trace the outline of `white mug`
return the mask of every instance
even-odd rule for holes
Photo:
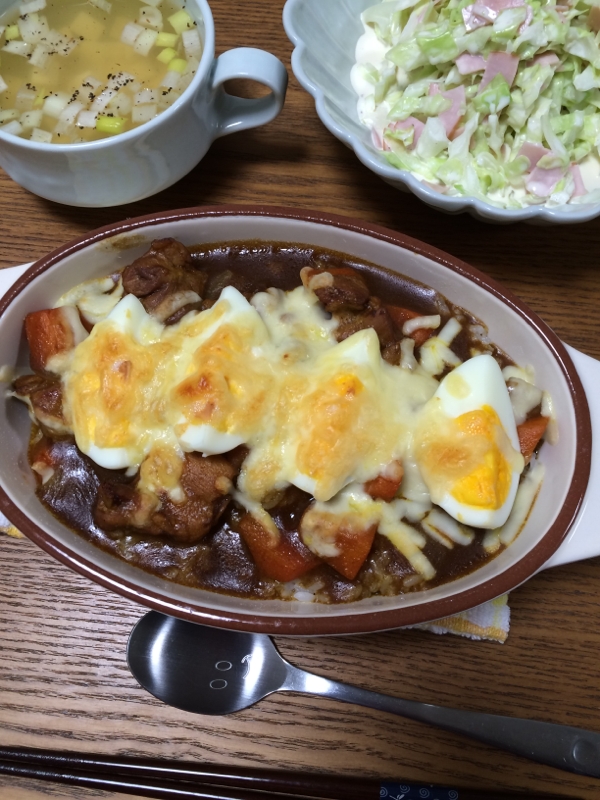
[[[263,125],[276,117],[283,107],[287,85],[287,72],[281,61],[267,51],[251,48],[236,48],[214,58],[214,22],[207,0],[189,0],[186,9],[196,19],[203,44],[203,53],[197,72],[188,88],[173,105],[145,124],[121,134],[94,141],[63,145],[39,143],[0,131],[0,165],[14,181],[35,194],[58,203],[83,207],[107,207],[133,202],[160,192],[187,174],[204,156],[214,139],[233,132]],[[272,89],[268,95],[259,99],[243,99],[226,94],[223,82],[235,78],[244,78],[257,81]],[[0,13],[14,5],[14,0],[0,0]]]

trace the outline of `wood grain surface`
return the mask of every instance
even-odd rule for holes
[[[593,800],[600,798],[600,782],[560,772],[423,725],[381,713],[302,696],[276,695],[248,710],[223,718],[198,717],[167,707],[141,690],[129,672],[124,658],[128,634],[144,609],[82,579],[26,541],[0,536],[0,743],[236,764],[411,780],[486,789],[541,790]],[[225,203],[286,205],[343,214],[381,224],[426,241],[482,269],[516,292],[568,342],[591,356],[600,357],[600,221],[565,227],[491,226],[465,216],[447,217],[383,183],[358,162],[351,151],[331,136],[318,120],[312,100],[296,82],[290,67],[291,46],[281,26],[282,0],[214,0],[217,52],[241,45],[270,49],[289,66],[290,84],[285,108],[278,119],[262,129],[218,140],[195,170],[169,190],[142,202],[117,208],[93,210],[64,207],[33,196],[0,172],[0,268],[30,261],[90,229],[128,217],[174,208]],[[297,665],[339,679],[406,698],[476,710],[522,716],[600,730],[600,558],[541,573],[511,594],[512,629],[504,646],[408,630],[353,638],[277,639],[281,652]],[[1,800],[38,800],[118,796],[0,777]]]

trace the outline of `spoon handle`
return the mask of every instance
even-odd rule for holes
[[[540,763],[585,776],[600,778],[600,733],[568,726],[531,720],[456,709],[397,698],[334,681],[306,672],[288,664],[289,669],[286,680],[280,690],[309,693],[392,713],[458,733]]]

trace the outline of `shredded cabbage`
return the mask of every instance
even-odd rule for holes
[[[373,131],[373,140],[392,166],[411,172],[446,194],[477,196],[499,207],[512,208],[544,203],[551,206],[569,202],[593,202],[599,187],[585,188],[579,166],[593,160],[598,173],[600,137],[600,10],[592,0],[440,0],[385,0],[363,12],[362,19],[366,31],[378,39],[381,56],[370,61],[359,59],[353,71],[353,84],[371,87],[361,92],[360,117]]]

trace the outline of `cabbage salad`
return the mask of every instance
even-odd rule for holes
[[[476,197],[501,208],[519,208],[533,204],[600,203],[600,7],[583,0],[385,0],[362,13],[365,34],[358,41],[351,81],[359,97],[359,118],[371,129],[373,141],[391,165],[410,172],[441,193]]]

